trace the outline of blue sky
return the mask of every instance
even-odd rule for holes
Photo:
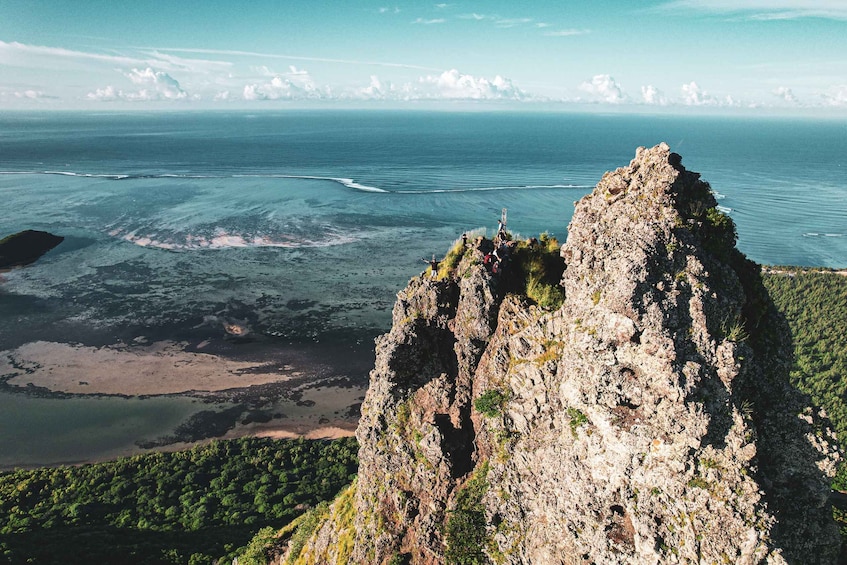
[[[498,105],[531,108],[569,108],[667,111],[810,112],[847,115],[847,0],[621,0],[508,2],[266,1],[183,0],[179,2],[96,0],[0,0],[0,109],[138,108],[149,109],[318,107],[352,105],[396,107]]]

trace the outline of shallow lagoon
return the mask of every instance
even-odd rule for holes
[[[508,209],[510,229],[527,237],[546,230],[563,239],[574,201],[590,190],[606,170],[628,163],[637,146],[668,141],[686,166],[703,174],[738,227],[740,249],[757,262],[847,267],[847,193],[843,157],[847,152],[847,126],[841,122],[790,120],[553,114],[466,114],[407,112],[270,112],[160,115],[19,114],[0,118],[0,199],[8,213],[0,217],[0,233],[39,228],[66,236],[66,241],[35,264],[0,276],[0,352],[37,340],[102,346],[171,340],[195,347],[208,342],[219,354],[238,355],[242,342],[226,330],[235,326],[247,332],[244,343],[271,356],[281,348],[307,346],[315,363],[329,356],[340,375],[349,359],[358,360],[346,376],[360,389],[366,385],[365,359],[371,354],[373,337],[387,329],[396,292],[427,266],[420,260],[443,252],[464,230],[493,229],[503,207]],[[0,394],[0,464],[75,461],[131,451],[136,441],[160,436],[206,406],[187,398],[91,398],[51,399]],[[314,364],[304,357],[304,371]]]

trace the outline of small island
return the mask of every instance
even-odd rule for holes
[[[0,242],[0,269],[6,269],[23,266],[33,263],[46,253],[60,244],[65,238],[44,231],[30,230],[25,230],[5,237]]]

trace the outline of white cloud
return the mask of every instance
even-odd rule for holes
[[[833,106],[847,106],[847,84],[831,87],[827,92],[822,94],[826,104]]]
[[[527,99],[529,95],[512,83],[510,79],[497,75],[491,80],[461,73],[455,69],[451,69],[437,76],[430,76],[419,78],[419,86],[423,89],[418,95],[424,98],[459,99],[476,100],[520,100]]]
[[[693,81],[689,83],[681,85],[682,97],[682,103],[691,106],[709,106],[718,105],[718,101],[712,96],[710,94],[699,87],[696,82]]]
[[[28,90],[15,92],[14,95],[16,98],[23,99],[30,99],[32,100],[42,98],[50,98],[44,92],[39,90],[27,89]]]
[[[391,89],[390,83],[384,85],[377,75],[371,75],[370,80],[370,85],[359,90],[357,97],[369,99],[384,99],[390,93]]]
[[[186,58],[166,53],[153,49],[152,52],[146,53],[151,57],[146,60],[145,65],[165,69],[171,72],[178,71],[182,73],[188,72],[205,74],[227,72],[233,67],[233,62],[206,59]]]
[[[566,37],[582,35],[589,34],[591,30],[581,29],[562,29],[564,30],[548,31],[544,33],[545,36],[556,37]]]
[[[723,14],[741,14],[755,20],[777,20],[794,19],[810,17],[843,20],[847,20],[847,3],[842,0],[746,0],[742,1],[734,0],[675,0],[661,5],[658,9],[684,12],[692,10]]]
[[[318,99],[331,97],[331,92],[328,87],[322,90],[317,87],[311,76],[307,71],[290,66],[288,73],[278,74],[269,81],[261,84],[248,84],[244,86],[242,95],[245,100],[293,100]]]
[[[736,100],[732,95],[726,95],[723,100],[719,102],[719,105],[733,107],[739,107],[743,104],[740,100]]]
[[[426,19],[422,18],[418,18],[411,23],[415,24],[430,25],[436,24],[440,24],[445,23],[446,19],[442,18]]]
[[[772,91],[773,94],[778,97],[789,103],[793,104],[797,104],[798,100],[791,89],[787,87],[781,86]]]
[[[474,13],[470,13],[468,14],[463,14],[459,16],[459,18],[464,19],[469,19],[477,21],[486,20],[484,19],[489,19],[489,17],[483,14]]]
[[[595,75],[590,82],[583,82],[579,87],[581,90],[590,94],[597,100],[612,104],[618,104],[628,102],[628,97],[622,89],[610,75],[607,74]]]
[[[31,64],[31,57],[42,57],[66,59],[67,58],[86,59],[125,66],[143,64],[144,60],[137,58],[81,52],[67,49],[24,44],[17,42],[8,42],[0,41],[0,63],[9,64],[17,66],[27,66]]]
[[[494,22],[497,27],[506,28],[514,27],[520,25],[527,24],[533,22],[532,18],[525,17],[521,18],[495,18]]]
[[[137,99],[142,100],[158,100],[162,99],[171,100],[176,100],[186,98],[187,94],[180,86],[179,82],[163,71],[154,71],[152,68],[148,67],[142,70],[133,68],[130,72],[124,74],[135,84],[143,87],[147,87],[136,93]]]
[[[188,94],[181,88],[179,82],[168,74],[162,71],[156,71],[148,67],[144,69],[133,68],[131,71],[123,73],[132,83],[141,87],[139,90],[129,91],[118,89],[111,85],[96,90],[87,94],[86,99],[100,101],[113,101],[117,100],[134,101],[180,100],[188,98]]]
[[[230,100],[230,91],[226,91],[218,92],[213,98],[214,101],[225,101]]]
[[[58,65],[64,69],[70,60],[89,67],[100,68],[104,65],[117,66],[123,68],[143,66],[157,68],[172,72],[219,72],[231,67],[231,63],[201,59],[189,59],[163,53],[153,49],[151,53],[141,49],[137,56],[113,55],[79,51],[61,48],[0,41],[0,63],[19,67],[40,68],[54,68]]]
[[[208,54],[220,55],[238,57],[249,57],[303,61],[368,66],[377,66],[393,68],[402,68],[429,71],[440,71],[441,69],[416,65],[378,61],[368,61],[305,56],[275,53],[267,53],[248,51],[193,48],[158,48],[159,51],[164,51],[185,53]]]
[[[644,104],[653,105],[658,105],[663,106],[668,105],[669,102],[662,91],[652,85],[641,86],[642,99]]]
[[[105,101],[115,101],[123,98],[123,94],[116,90],[111,85],[104,88],[96,90],[87,94],[86,98],[90,100]]]

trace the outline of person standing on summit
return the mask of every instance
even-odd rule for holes
[[[438,273],[438,267],[439,263],[436,258],[434,253],[430,261],[425,260],[427,259],[422,259],[422,261],[430,265],[431,273],[431,278],[436,280]]]

